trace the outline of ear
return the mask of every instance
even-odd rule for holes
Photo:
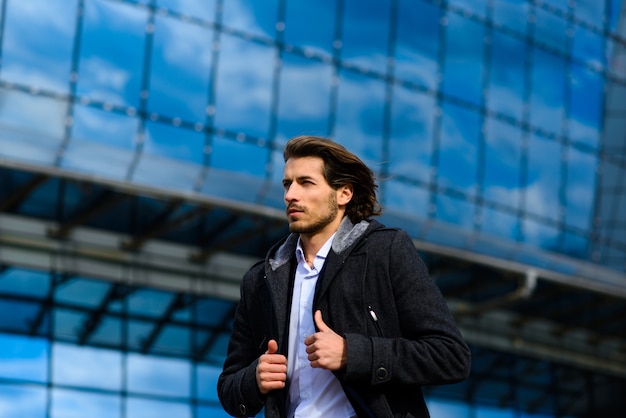
[[[347,184],[343,186],[342,186],[336,190],[337,196],[337,204],[341,206],[344,206],[348,204],[351,200],[353,196],[353,188],[352,184]]]

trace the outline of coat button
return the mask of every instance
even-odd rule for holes
[[[378,380],[383,380],[387,379],[388,375],[388,372],[386,368],[382,367],[381,367],[376,370],[376,376]]]
[[[247,409],[245,405],[246,404],[240,404],[239,407],[240,413],[245,416],[247,413]]]

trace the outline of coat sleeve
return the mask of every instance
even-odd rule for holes
[[[246,291],[246,285],[250,282],[249,277],[252,273],[248,272],[242,281],[240,292],[240,300],[235,314],[232,334],[229,343],[227,357],[224,364],[223,370],[218,379],[217,387],[219,399],[225,411],[232,416],[239,417],[255,416],[263,408],[265,401],[256,384],[256,368],[259,353],[254,348],[252,325],[249,319],[249,309],[247,296],[252,296],[250,292]]]
[[[346,334],[347,364],[344,377],[345,382],[359,384],[368,381],[370,386],[390,385],[435,385],[456,383],[467,378],[470,370],[470,352],[439,289],[429,275],[426,266],[406,232],[399,230],[384,251],[376,251],[373,256],[387,258],[374,260],[368,266],[368,274],[376,274],[375,280],[384,280],[389,289],[394,301],[381,301],[382,308],[378,317],[379,335]]]

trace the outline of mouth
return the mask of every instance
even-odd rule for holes
[[[296,207],[291,206],[293,207],[288,207],[286,211],[287,216],[291,217],[296,216],[303,213],[305,209]]]

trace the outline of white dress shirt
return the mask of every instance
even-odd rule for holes
[[[332,244],[333,234],[315,256],[312,269],[307,263],[299,239],[296,251],[298,265],[296,269],[290,320],[289,337],[288,379],[290,380],[289,392],[288,417],[301,418],[331,417],[348,418],[356,415],[339,382],[331,371],[319,368],[311,368],[304,341],[307,336],[316,332],[313,317],[312,307],[315,288],[319,275]]]

